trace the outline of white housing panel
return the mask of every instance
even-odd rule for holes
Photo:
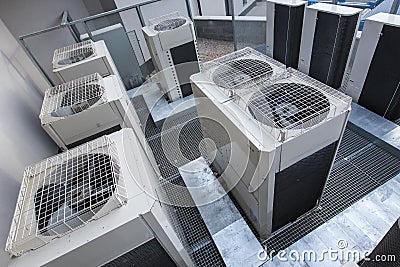
[[[193,23],[189,18],[183,17],[176,12],[150,20],[150,25],[142,28],[155,68],[158,73],[157,75],[163,91],[171,102],[189,95],[185,90],[187,86],[190,90],[189,79],[190,75],[199,71],[198,55],[197,44]],[[192,44],[186,49],[182,49],[174,54],[173,50],[188,44]]]
[[[61,149],[66,150],[70,145],[114,127],[118,127],[122,128],[127,127],[133,128],[137,133],[141,133],[136,113],[130,105],[130,101],[124,88],[121,88],[121,83],[117,76],[113,75],[103,78],[98,74],[94,74],[75,80],[71,81],[47,90],[45,95],[40,116],[42,127],[48,133]]]
[[[215,143],[217,150],[209,150],[209,160],[222,174],[222,181],[227,190],[231,190],[237,201],[261,236],[266,237],[281,227],[272,227],[276,216],[274,209],[275,176],[290,168],[300,161],[329,146],[334,148],[324,162],[325,166],[318,166],[327,170],[326,176],[317,178],[326,181],[339,142],[345,127],[350,109],[351,99],[343,94],[293,69],[285,70],[281,64],[260,54],[250,48],[246,48],[204,64],[202,73],[191,76],[198,112],[205,137],[211,138]],[[210,119],[220,124],[226,130],[230,140],[223,139],[220,128],[209,127],[207,123]],[[263,62],[272,68],[266,67],[250,59],[256,59]],[[247,63],[240,65],[240,61]],[[220,70],[230,69],[226,72]]]
[[[10,261],[10,266],[100,266],[155,238],[179,266],[191,266],[190,261],[161,208],[160,204],[155,198],[155,185],[159,178],[158,172],[153,168],[150,157],[143,149],[131,128],[110,134],[33,165],[26,168],[11,229],[7,243],[7,251],[15,255]],[[46,198],[37,196],[44,196],[45,191]]]
[[[53,71],[59,78],[62,83],[74,80],[94,73],[98,73],[103,77],[111,75],[116,75],[119,77],[118,71],[104,41],[103,40],[95,42],[88,40],[55,50],[53,58]]]

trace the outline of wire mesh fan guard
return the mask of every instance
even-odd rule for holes
[[[14,255],[20,255],[29,250],[37,248],[48,243],[55,238],[62,236],[83,226],[92,220],[101,217],[124,204],[127,200],[127,194],[124,180],[120,173],[118,154],[114,143],[106,136],[95,140],[26,168],[15,213],[7,243],[7,250]]]
[[[86,76],[70,82],[65,83],[50,89],[46,92],[42,109],[42,115],[49,114],[53,117],[63,117],[75,114],[84,111],[102,100],[104,102],[106,101],[104,84],[102,78],[99,74],[91,74],[93,75]]]
[[[232,88],[244,82],[257,78],[267,78],[273,75],[273,71],[271,65],[264,61],[256,59],[248,58],[244,58],[227,62],[216,68],[212,75],[213,82],[217,85],[228,89]]]
[[[56,69],[56,68],[76,63],[89,58],[96,56],[96,52],[95,47],[93,41],[89,40],[61,48],[55,50],[53,58],[53,68]]]
[[[294,83],[277,83],[264,86],[252,95],[248,103],[248,109],[250,113],[254,118],[262,123],[272,127],[290,129],[310,127],[320,123],[327,117],[330,110],[330,103],[327,97],[321,92],[314,88],[304,84]]]
[[[178,28],[186,23],[186,19],[182,18],[172,18],[163,21],[155,25],[154,28],[157,31],[166,31]]]

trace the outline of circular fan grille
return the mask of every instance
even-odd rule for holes
[[[112,158],[108,155],[98,153],[79,156],[72,159],[64,163],[53,172],[45,179],[49,182],[37,190],[34,198],[35,206],[35,215],[37,223],[38,231],[42,234],[52,235],[67,232],[70,228],[65,225],[77,227],[94,216],[94,213],[102,207],[112,195],[115,190],[116,185],[115,174],[115,168],[119,168],[116,163],[112,164]]]
[[[92,47],[83,47],[78,50],[74,51],[72,51],[68,58],[62,59],[58,61],[58,65],[68,65],[79,62],[94,55],[94,51]]]
[[[169,19],[161,22],[154,26],[154,29],[157,31],[165,31],[174,29],[179,27],[186,23],[186,20],[183,18],[175,18],[173,19]]]
[[[325,119],[329,113],[330,105],[328,98],[321,92],[309,86],[303,84],[289,83],[280,83],[264,87],[259,91],[253,94],[249,101],[248,108],[253,117],[264,124],[278,128],[287,128],[292,129],[310,127],[319,123]]]
[[[255,59],[239,59],[226,63],[215,70],[212,77],[214,83],[221,87],[228,88],[233,88],[234,86],[246,81],[248,81],[254,78],[258,77],[262,78],[272,76],[273,72],[272,68],[267,62]]]
[[[71,91],[67,91],[65,95],[62,97],[61,102],[57,110],[56,110],[51,114],[56,117],[65,116],[75,114],[85,110],[92,106],[99,101],[103,94],[105,90],[101,85],[97,84],[84,84],[75,88]]]

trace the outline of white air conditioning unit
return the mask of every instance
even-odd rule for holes
[[[296,68],[298,67],[300,44],[305,7],[308,1],[294,0],[267,0],[267,13],[266,36],[266,47],[267,55],[285,64],[286,66]]]
[[[55,50],[53,57],[53,71],[58,77],[62,83],[74,80],[94,73],[98,73],[103,77],[111,75],[117,75],[120,80],[118,71],[104,41],[100,41],[94,42],[90,40],[81,42]]]
[[[345,75],[349,75],[347,68],[349,63],[350,55],[353,46],[359,23],[361,9],[324,3],[318,3],[307,7],[305,12],[302,33],[298,69],[304,73],[336,89],[341,87]]]
[[[42,126],[59,147],[64,150],[70,148],[108,133],[119,130],[125,127],[133,127],[136,133],[141,133],[136,113],[135,113],[125,90],[121,85],[117,76],[113,75],[103,78],[96,73],[60,85],[47,90],[45,94],[40,116]]]
[[[192,21],[188,18],[180,16],[178,13],[173,13],[150,20],[150,25],[142,28],[155,67],[158,72],[159,81],[163,91],[169,101],[174,101],[192,94],[189,76],[200,71],[199,60],[196,37]]]
[[[354,61],[349,81],[345,93],[351,96],[355,102],[388,119],[392,120],[396,120],[400,118],[400,92],[399,88],[400,78],[400,69],[398,65],[400,58],[400,51],[398,48],[400,32],[400,15],[379,13],[366,19],[361,37]]]
[[[25,169],[17,204],[6,246],[6,250],[12,255],[9,266],[100,266],[114,260],[119,261],[120,257],[125,258],[136,266],[134,258],[144,254],[173,262],[181,266],[191,265],[187,255],[182,249],[182,245],[175,234],[155,196],[154,189],[160,176],[153,167],[150,160],[131,129],[124,129],[110,135],[102,137],[32,165]],[[145,251],[146,247],[156,251]],[[149,257],[141,260],[153,260]]]
[[[227,190],[232,190],[233,195],[259,234],[265,237],[287,225],[317,206],[336,154],[337,149],[347,122],[351,106],[351,98],[291,68],[285,70],[275,61],[259,54],[248,48],[236,52],[204,64],[202,73],[191,76],[193,90],[204,137],[212,139],[216,146],[208,145],[207,159],[221,174],[222,182]],[[273,70],[266,75],[258,63],[250,62],[241,69],[234,68],[238,62],[256,57]]]

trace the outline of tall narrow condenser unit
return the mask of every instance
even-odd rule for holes
[[[398,120],[400,117],[400,69],[399,65],[400,59],[400,51],[399,47],[400,39],[400,15],[396,15],[383,13],[379,13],[366,19],[354,62],[348,85],[345,92],[352,97],[359,104],[384,117],[391,120]]]
[[[89,40],[54,50],[53,58],[53,71],[58,77],[62,83],[70,81],[95,73],[97,73],[104,77],[111,75],[116,75],[122,84],[123,84],[117,69],[104,41],[102,40],[95,42]]]
[[[203,64],[202,72],[191,77],[193,90],[204,137],[214,141],[215,146],[209,146],[206,158],[221,175],[221,180],[227,191],[232,189],[232,194],[260,235],[266,237],[289,224],[317,206],[325,185],[347,122],[351,106],[351,98],[328,86],[292,68],[286,69],[279,63],[249,48],[247,48]],[[215,128],[216,123],[221,126]]]
[[[27,167],[25,170],[10,231],[5,248],[12,256],[9,266],[94,266],[124,266],[154,266],[160,264],[164,266],[190,266],[190,260],[182,249],[182,245],[174,232],[156,198],[155,190],[159,175],[131,129],[125,129],[102,137]]]
[[[105,134],[113,132],[121,129],[127,127],[133,128],[136,133],[141,133],[138,119],[125,90],[122,86],[117,76],[113,75],[103,78],[99,74],[95,73],[60,85],[47,90],[44,97],[40,117],[42,126],[59,147],[64,150],[91,140]]]
[[[192,94],[189,76],[200,71],[197,43],[193,23],[189,18],[183,17],[177,13],[173,13],[150,20],[150,25],[143,28],[142,29],[156,69],[163,92],[171,102]]]
[[[266,46],[267,55],[285,64],[286,66],[296,68],[298,67],[300,45],[302,29],[304,14],[307,1],[295,0],[267,0],[267,7]]]
[[[345,75],[349,75],[347,68],[349,63],[350,55],[357,32],[360,16],[361,9],[324,3],[318,3],[307,7],[305,12],[301,42],[298,69],[302,72],[336,89],[341,87]]]

